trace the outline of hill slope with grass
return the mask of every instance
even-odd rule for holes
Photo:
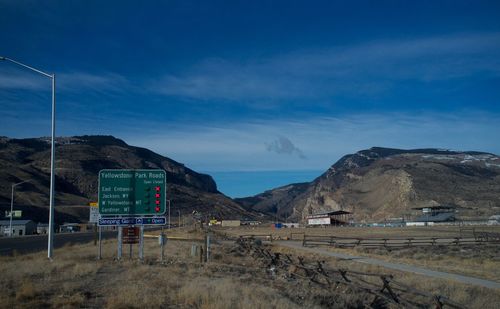
[[[164,169],[167,174],[167,198],[171,200],[172,210],[175,215],[179,209],[183,215],[195,210],[207,214],[228,217],[238,217],[253,216],[253,213],[246,210],[218,191],[215,181],[208,175],[198,173],[175,161],[144,148],[130,146],[123,141],[111,136],[77,136],[58,138],[56,144],[56,180],[55,189],[56,221],[84,221],[88,219],[88,202],[97,201],[98,174],[101,169]],[[50,140],[46,138],[11,139],[3,136],[0,140],[0,207],[1,215],[10,208],[11,184],[30,179],[30,181],[16,188],[15,200],[16,208],[24,210],[23,217],[46,223],[48,214],[50,175]]]

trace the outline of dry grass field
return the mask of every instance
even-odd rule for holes
[[[165,248],[166,258],[163,264],[158,262],[159,248],[156,239],[147,239],[145,247],[145,261],[141,264],[137,259],[129,260],[127,246],[124,246],[124,259],[116,261],[116,240],[105,241],[103,247],[103,260],[96,260],[96,247],[91,244],[68,246],[55,250],[55,259],[51,262],[46,259],[44,252],[0,258],[0,307],[5,308],[361,308],[366,302],[366,298],[372,296],[357,290],[340,286],[336,290],[322,288],[302,280],[293,281],[280,275],[271,276],[266,268],[257,260],[236,250],[236,245],[231,242],[214,243],[211,249],[213,259],[208,263],[200,263],[199,258],[190,256],[192,242],[170,240]],[[415,287],[446,296],[470,308],[495,308],[500,301],[500,292],[452,283],[444,280],[433,280],[415,275],[401,273],[355,263],[307,254],[306,259],[324,259],[329,267],[340,267],[357,270],[389,273]],[[170,234],[202,238],[202,234],[185,230]],[[299,255],[291,250],[276,247],[272,249]]]
[[[365,256],[377,258],[388,261],[413,265],[422,266],[429,269],[454,273],[486,279],[500,282],[500,245],[496,244],[494,245],[466,246],[438,246],[414,247],[397,249],[355,248],[346,249],[330,248],[331,251],[346,253],[359,256]]]
[[[389,261],[427,267],[431,269],[455,273],[493,280],[500,282],[500,244],[493,245],[469,246],[427,246],[396,249],[374,248],[330,248],[332,251],[377,258]],[[472,227],[461,228],[453,226],[440,226],[438,227],[421,227],[387,228],[376,227],[364,228],[341,227],[274,229],[267,227],[245,227],[225,229],[219,229],[219,233],[231,236],[246,235],[272,235],[273,239],[288,239],[301,240],[303,234],[312,235],[325,235],[341,237],[382,238],[427,237],[452,237],[457,236],[472,237]],[[500,227],[490,226],[476,227],[476,231],[484,231],[496,233],[500,233]]]
[[[340,237],[380,238],[383,237],[435,237],[472,236],[472,227],[445,226],[421,227],[329,227],[307,228],[292,228],[272,229],[269,225],[264,226],[244,226],[232,228],[216,228],[218,232],[232,236],[247,235],[271,235],[284,239],[292,237],[295,239],[301,239],[301,234],[305,233],[308,235],[328,235]],[[500,233],[500,226],[483,226],[475,228],[476,230]]]

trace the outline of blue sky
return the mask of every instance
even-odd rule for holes
[[[345,154],[374,146],[407,148],[432,147],[500,153],[500,3],[496,1],[243,1],[143,1],[140,5],[131,1],[0,1],[0,54],[57,74],[57,135],[112,134],[134,145],[146,147],[184,163],[195,170],[214,174],[221,190],[235,196],[248,192],[248,174],[234,172],[262,172],[262,177],[251,177],[254,193],[293,181],[310,180]],[[0,62],[0,135],[15,137],[50,135],[50,80],[5,62]],[[240,176],[240,189],[234,187]]]

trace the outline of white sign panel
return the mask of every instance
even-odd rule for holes
[[[90,206],[89,223],[98,223],[98,222],[100,218],[99,211],[98,207],[96,207]]]
[[[13,214],[13,218],[21,218],[22,215],[22,211],[20,210],[15,210],[11,213]],[[10,211],[5,211],[5,216],[6,218],[10,218]]]
[[[308,219],[308,224],[311,225],[330,225],[331,223],[331,218],[329,217],[324,217],[322,218],[314,218]]]

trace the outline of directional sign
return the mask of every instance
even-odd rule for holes
[[[166,172],[163,170],[101,170],[99,173],[99,192],[98,196],[99,212],[102,216],[123,215],[161,215],[165,213],[166,209]]]
[[[97,204],[94,208],[94,206],[90,206],[89,209],[90,210],[89,215],[89,223],[97,223],[99,219],[99,210],[97,206]]]
[[[141,225],[166,225],[166,217],[143,217],[109,218],[103,218],[101,217],[98,222],[98,226],[118,226]]]

